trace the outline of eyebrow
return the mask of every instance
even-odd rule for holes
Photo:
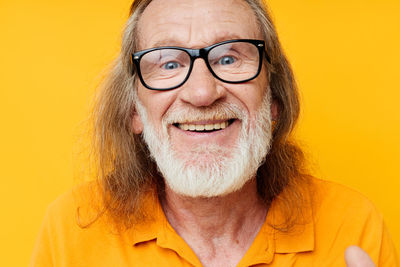
[[[178,38],[169,38],[161,40],[160,40],[154,43],[151,47],[151,48],[155,47],[172,46],[184,47],[186,46],[182,45],[185,42],[176,41],[179,39]],[[242,38],[235,34],[228,33],[224,33],[226,34],[221,35],[217,38],[213,39],[213,42],[210,43],[200,47],[205,47],[217,43],[228,40],[239,39],[249,39],[247,38]],[[185,47],[187,48],[189,48],[189,47]]]

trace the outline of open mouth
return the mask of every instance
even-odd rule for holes
[[[233,123],[236,119],[227,119],[229,120],[221,121],[223,122],[204,124],[200,124],[196,123],[196,124],[188,122],[184,123],[174,123],[173,125],[178,128],[185,131],[198,132],[211,132],[223,130]]]

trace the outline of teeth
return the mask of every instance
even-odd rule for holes
[[[205,127],[204,125],[196,125],[196,131],[203,131]]]
[[[205,131],[216,130],[225,129],[228,125],[228,121],[223,121],[225,122],[218,123],[201,125],[199,124],[193,125],[195,124],[183,124],[179,123],[178,126],[181,129],[187,131],[202,131],[207,130]]]
[[[214,125],[212,124],[208,124],[206,125],[205,126],[205,130],[213,130],[214,129]]]

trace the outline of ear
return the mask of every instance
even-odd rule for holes
[[[138,114],[136,110],[133,112],[132,121],[132,125],[133,133],[136,134],[141,134],[143,130],[143,123],[141,119],[139,114]]]
[[[279,113],[278,104],[276,100],[273,100],[270,107],[271,109],[271,115],[272,121],[277,121],[279,117]]]

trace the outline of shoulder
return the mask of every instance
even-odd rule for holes
[[[61,195],[48,206],[44,220],[43,225],[47,230],[49,237],[55,241],[64,242],[68,239],[83,237],[94,234],[106,225],[102,224],[101,196],[99,193],[97,182],[86,182],[78,185]]]
[[[65,218],[76,218],[75,214],[81,211],[88,213],[89,211],[93,212],[98,207],[101,202],[101,195],[100,197],[98,186],[96,182],[92,181],[93,182],[86,182],[76,186],[68,191],[62,194],[49,205],[47,211],[47,215],[53,217],[60,219]]]
[[[357,245],[367,252],[376,264],[386,262],[395,262],[395,251],[390,236],[387,232],[383,217],[381,213],[370,200],[355,190],[345,186],[332,182],[317,179],[313,179],[312,182],[313,187],[312,192],[314,229],[315,235],[315,252],[322,255],[323,260],[332,259],[332,266],[335,258],[343,259],[343,253],[348,246],[353,245]],[[384,264],[381,266],[394,266]]]
[[[382,215],[371,201],[358,191],[343,185],[334,182],[313,178],[312,177],[311,186],[311,197],[314,209],[314,216],[317,219],[321,217],[333,217],[339,219],[352,219],[358,218],[357,221],[360,221],[361,218],[367,219],[365,218],[372,216],[376,218],[376,220],[382,220]]]
[[[332,208],[336,206],[340,206],[344,204],[349,208],[354,207],[361,207],[364,209],[372,210],[376,210],[374,204],[366,197],[358,191],[352,188],[339,184],[335,182],[324,180],[316,178],[312,178],[311,183],[311,191],[314,195],[317,201],[319,201],[327,205],[332,205]]]
[[[99,260],[96,251],[105,256],[107,253],[107,244],[113,244],[119,242],[119,238],[112,229],[109,224],[105,223],[104,216],[101,216],[101,199],[96,182],[88,182],[75,187],[71,190],[61,195],[49,205],[38,236],[32,256],[31,262],[31,266],[57,266],[60,264],[63,266],[92,266],[87,262],[97,262],[93,266],[98,266]]]

